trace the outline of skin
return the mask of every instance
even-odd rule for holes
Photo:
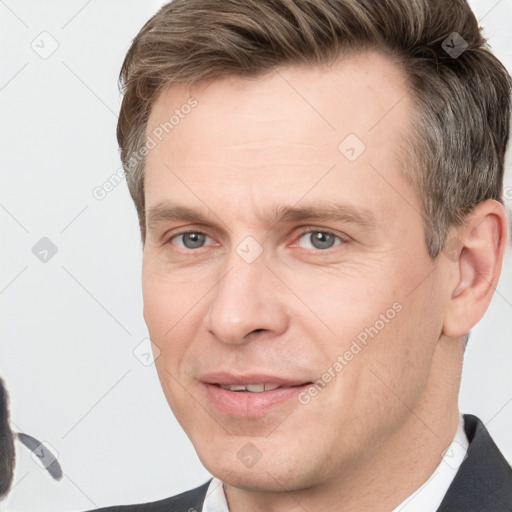
[[[410,126],[412,106],[403,72],[387,58],[370,52],[338,60],[331,68],[287,66],[255,79],[224,78],[207,83],[169,87],[154,103],[148,124],[148,134],[193,95],[199,104],[146,156],[145,191],[147,229],[143,262],[144,317],[152,339],[161,352],[155,362],[165,397],[208,471],[224,481],[230,511],[361,510],[391,510],[429,478],[453,438],[458,422],[457,400],[463,353],[463,337],[484,314],[498,279],[506,240],[506,216],[499,202],[485,201],[471,214],[466,225],[450,233],[460,241],[456,255],[431,259],[426,251],[420,199],[401,170],[400,145]],[[209,400],[199,379],[207,372],[264,373],[316,383],[362,332],[398,303],[401,309],[306,406],[293,399],[259,417],[238,417],[218,411]],[[282,207],[323,207],[333,203],[344,205],[352,215],[348,218],[271,219]],[[352,163],[337,148],[350,133],[365,143],[366,150]],[[250,235],[263,252],[248,264],[236,249]],[[237,454],[250,441],[262,457],[251,468],[243,464]],[[186,207],[203,216],[201,221],[161,214],[169,205]],[[326,249],[313,247],[311,232],[332,233],[333,246]],[[207,234],[200,248],[186,248],[183,230]]]

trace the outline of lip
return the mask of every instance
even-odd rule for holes
[[[304,389],[310,386],[313,382],[302,379],[285,378],[267,374],[247,374],[243,375],[220,372],[203,375],[200,380],[207,399],[219,412],[233,416],[252,418],[261,417],[283,406],[295,398],[295,404],[299,405],[297,397]],[[265,384],[280,385],[277,389],[257,393],[246,391],[232,391],[221,388],[220,385],[249,385],[251,384]]]
[[[225,372],[217,372],[205,374],[199,378],[200,381],[207,384],[232,385],[268,384],[273,384],[285,387],[291,387],[304,384],[307,382],[303,379],[299,379],[285,378],[270,374],[257,373],[247,374],[237,374]]]

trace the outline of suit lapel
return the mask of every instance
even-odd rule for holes
[[[480,512],[484,511],[503,512],[512,512],[512,470],[495,444],[481,421],[473,415],[464,415],[465,429],[469,444],[468,453],[437,512]]]

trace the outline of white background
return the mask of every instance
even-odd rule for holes
[[[166,497],[205,482],[209,476],[167,406],[153,366],[145,367],[132,353],[148,334],[143,320],[140,279],[141,249],[136,214],[123,181],[102,200],[94,199],[92,192],[120,169],[115,134],[120,99],[116,79],[126,50],[143,23],[162,5],[162,1],[80,0],[28,1],[0,0],[0,88],[1,162],[0,216],[2,227],[0,294],[2,333],[0,341],[0,371],[10,391],[13,427],[50,443],[58,453],[65,477],[57,484],[32,459],[26,450],[17,443],[18,458],[13,489],[1,509],[14,512],[82,510],[111,504],[134,503]],[[475,328],[467,353],[460,401],[462,410],[480,415],[506,457],[512,461],[512,334],[512,257],[509,251],[504,273],[491,307],[482,323]],[[472,0],[496,54],[512,69],[512,0]],[[31,248],[44,236],[57,245],[58,253],[45,264],[35,257]],[[56,51],[44,60],[30,46],[48,49],[58,43]],[[512,185],[509,168],[507,186]]]

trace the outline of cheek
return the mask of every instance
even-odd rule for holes
[[[301,301],[293,300],[295,321],[299,321],[303,329],[310,333],[310,339],[317,340],[332,360],[350,348],[352,341],[358,340],[363,344],[371,338],[375,331],[382,333],[389,330],[389,326],[398,320],[400,305],[396,303],[399,295],[393,285],[389,285],[385,276],[379,276],[369,268],[363,266],[352,271],[344,269],[342,273],[338,272],[313,271],[303,275],[290,276],[289,284]]]
[[[155,337],[154,342],[170,339],[187,324],[188,314],[198,305],[197,288],[186,283],[175,282],[170,271],[155,270],[152,268],[150,263],[144,262],[142,284],[144,307],[144,318],[151,334]]]
[[[187,287],[173,287],[171,283],[160,277],[144,275],[143,282],[144,318],[152,341],[160,351],[159,356],[155,362],[162,384],[171,378],[168,374],[167,378],[164,373],[168,372],[178,380],[180,363],[187,348],[196,315],[192,314],[193,308],[193,298],[187,297]]]
[[[406,414],[417,405],[426,390],[435,349],[440,332],[439,317],[432,303],[434,297],[428,284],[425,289],[418,289],[412,294],[404,290],[393,297],[398,299],[394,304],[399,305],[399,311],[387,323],[373,321],[372,328],[364,330],[367,343],[360,355],[360,382],[364,389],[363,393],[368,399],[368,406],[374,406],[373,417],[376,417],[375,413],[387,415],[389,420]],[[367,417],[372,417],[372,412],[368,411]]]
[[[427,280],[413,290],[415,282],[421,282],[431,269],[423,268],[424,272],[420,272],[418,263],[407,268],[395,264],[395,272],[390,272],[390,266],[379,274],[378,267],[372,271],[345,274],[342,278],[309,279],[300,285],[296,282],[297,295],[308,298],[307,304],[309,311],[317,314],[312,323],[305,318],[301,325],[309,334],[310,339],[317,339],[317,348],[323,351],[325,370],[340,376],[337,380],[341,387],[365,388],[365,393],[377,393],[381,397],[394,392],[401,394],[401,389],[411,389],[411,400],[425,384],[439,332],[439,309],[435,304],[435,295],[432,282]]]
[[[188,410],[186,399],[187,394],[184,390],[188,387],[187,376],[183,374],[183,362],[189,347],[194,327],[195,316],[190,312],[191,308],[187,299],[182,292],[187,293],[187,287],[177,289],[164,279],[145,275],[143,280],[144,318],[152,341],[158,348],[159,354],[155,361],[155,365],[164,394],[171,409],[180,423],[183,421],[182,412]]]

